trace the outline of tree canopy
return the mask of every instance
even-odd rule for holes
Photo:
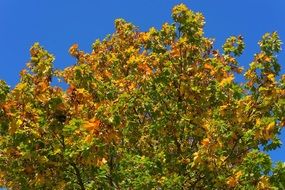
[[[213,48],[214,40],[203,36],[204,18],[202,14],[191,11],[185,5],[181,4],[174,7],[172,11],[173,23],[164,23],[160,29],[151,28],[146,32],[141,31],[135,26],[122,19],[115,20],[115,32],[102,40],[96,40],[92,45],[91,53],[83,52],[76,43],[68,50],[77,63],[62,70],[53,68],[54,56],[36,42],[30,49],[30,59],[26,69],[20,72],[20,81],[12,90],[4,81],[0,81],[0,185],[13,189],[194,189],[242,189],[247,190],[285,189],[285,163],[273,163],[266,151],[276,149],[282,144],[278,136],[285,124],[285,75],[280,74],[281,68],[276,55],[281,49],[281,42],[276,32],[265,34],[259,42],[260,52],[255,53],[247,71],[240,66],[237,59],[243,52],[244,44],[242,36],[233,36],[228,38],[220,50]],[[52,80],[61,80],[67,87],[52,85]],[[244,80],[240,83],[235,79],[243,76]]]

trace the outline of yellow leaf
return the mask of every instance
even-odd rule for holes
[[[83,88],[79,88],[77,89],[76,89],[78,93],[82,94],[86,93],[85,89]]]
[[[48,162],[48,158],[45,156],[40,156],[38,159],[39,163],[43,164]]]
[[[16,90],[20,91],[24,90],[27,86],[27,84],[25,83],[19,83],[15,88]]]
[[[242,173],[243,172],[239,171],[235,173],[235,175],[228,178],[227,182],[226,182],[229,187],[234,187],[238,184],[239,180],[242,175]]]
[[[200,163],[201,161],[201,154],[198,152],[196,152],[192,155],[194,156],[193,159],[192,167],[193,167]]]
[[[36,174],[35,179],[34,179],[36,184],[39,185],[44,184],[46,180],[44,176],[40,174]]]
[[[17,126],[21,126],[23,123],[24,122],[20,119],[18,119],[16,123]]]
[[[270,187],[269,180],[267,176],[262,176],[259,180],[257,187],[258,190],[265,190],[272,189]]]
[[[267,77],[270,81],[274,82],[275,81],[275,77],[274,74],[268,74]]]
[[[49,96],[48,98],[46,94],[39,94],[39,96],[38,94],[36,98],[40,101],[40,102],[45,103],[48,101],[49,101]]]
[[[140,36],[143,42],[145,42],[149,40],[150,38],[150,33],[146,32],[142,32],[141,34],[140,32]]]
[[[239,172],[235,173],[235,176],[238,180],[242,175],[242,171],[237,171]]]
[[[256,125],[259,126],[260,126],[261,122],[260,118],[257,118],[256,121]]]
[[[220,83],[220,86],[225,86],[229,84],[234,80],[234,76],[232,75],[228,76],[228,77],[223,79]]]
[[[5,175],[6,174],[2,171],[0,171],[0,182],[2,178],[3,179]]]
[[[86,136],[84,140],[84,142],[89,143],[91,143],[93,138],[93,135],[90,135],[90,134]]]
[[[223,163],[228,157],[229,156],[225,157],[227,156],[221,156],[220,159]]]
[[[274,121],[270,123],[269,123],[267,127],[266,128],[267,131],[272,131],[273,130],[275,126],[275,122]]]
[[[60,148],[56,148],[53,153],[55,155],[61,152],[61,149]]]
[[[266,127],[264,131],[263,129],[263,137],[267,140],[271,138],[272,138],[274,127],[275,129],[275,122],[273,122],[269,123]]]

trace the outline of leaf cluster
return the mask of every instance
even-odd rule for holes
[[[174,6],[172,14],[174,22],[170,24],[166,23],[159,29],[152,28],[144,33],[136,27],[122,19],[115,20],[115,32],[101,41],[97,39],[92,45],[90,54],[80,50],[77,43],[70,47],[69,52],[76,60],[75,64],[62,70],[53,69],[54,57],[36,42],[30,50],[31,58],[26,68],[21,73],[21,81],[11,90],[4,81],[0,81],[0,184],[12,189],[179,189],[283,189],[285,185],[284,163],[273,164],[266,151],[278,148],[282,144],[278,136],[285,124],[285,75],[280,76],[280,66],[276,55],[281,49],[281,42],[276,32],[265,34],[259,43],[260,49],[245,72],[236,59],[243,53],[244,44],[242,36],[229,37],[223,46],[223,53],[213,48],[213,40],[203,35],[204,15],[189,10],[184,4]],[[54,79],[62,80],[67,88],[51,85]],[[235,79],[244,73],[246,83],[240,83]]]

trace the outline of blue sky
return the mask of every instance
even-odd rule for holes
[[[253,58],[253,54],[259,51],[257,43],[265,32],[277,31],[285,43],[285,16],[284,12],[285,4],[285,0],[236,0],[234,1],[222,0],[215,1],[211,0],[192,0],[187,1],[165,0],[141,0],[137,1],[127,0],[84,0],[80,1],[76,0],[0,0],[0,79],[4,79],[12,87],[18,82],[19,78],[18,72],[25,67],[25,63],[29,60],[29,49],[34,42],[38,42],[56,56],[55,68],[63,68],[74,63],[76,61],[68,55],[68,49],[74,43],[78,43],[80,48],[86,51],[91,51],[91,44],[98,38],[103,38],[114,31],[114,20],[117,18],[123,18],[139,27],[140,30],[148,30],[148,28],[153,26],[159,28],[165,22],[171,22],[171,10],[173,6],[180,3],[185,3],[191,10],[202,12],[206,18],[205,35],[216,39],[215,47],[220,48],[226,38],[232,35],[243,35],[245,39],[246,45],[245,51],[239,60],[246,69]],[[280,149],[270,153],[274,160],[281,160],[285,161],[285,145]],[[285,50],[278,55],[281,64],[285,64]],[[283,132],[282,138],[285,143],[285,135]],[[283,66],[282,72],[285,73]]]

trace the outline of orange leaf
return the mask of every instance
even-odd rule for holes
[[[204,68],[207,69],[212,70],[213,68],[213,66],[207,63],[205,65],[204,63]]]
[[[208,138],[206,138],[202,140],[201,144],[204,146],[208,146],[210,143],[210,139]]]
[[[92,133],[98,133],[101,121],[100,123],[100,120],[96,119],[92,119],[90,120],[83,125],[84,128],[88,131]]]
[[[70,47],[69,52],[72,56],[77,56],[78,54],[78,44],[74,44]]]

